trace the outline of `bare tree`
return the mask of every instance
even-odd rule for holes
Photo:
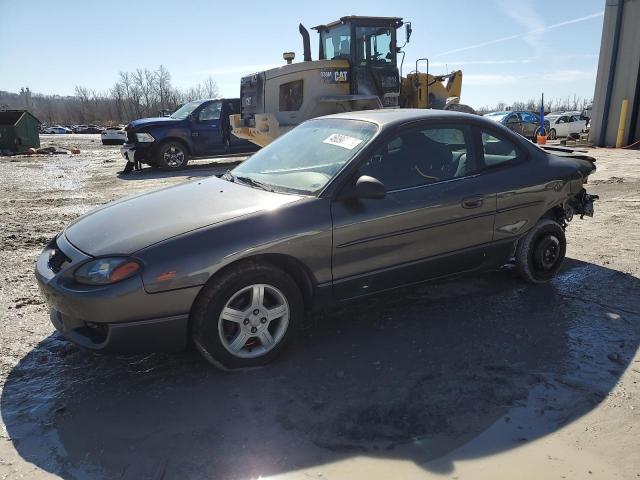
[[[219,92],[217,84],[210,75],[202,84],[202,92],[206,98],[216,98],[219,96]]]
[[[544,105],[545,112],[560,111],[581,111],[593,102],[591,99],[584,98],[577,95],[560,98],[546,98]],[[498,102],[495,107],[490,107],[486,106],[479,110],[483,112],[502,111],[508,109],[515,110],[538,111],[540,107],[540,101],[535,99],[530,99],[527,101],[518,101],[514,102],[509,106],[504,102]]]
[[[155,72],[156,78],[156,83],[158,95],[158,100],[161,108],[166,108],[170,105],[171,85],[171,78],[170,74],[166,68],[161,64]]]

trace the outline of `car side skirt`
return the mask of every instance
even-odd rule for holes
[[[337,280],[332,283],[332,295],[335,301],[339,302],[410,285],[480,270],[488,270],[500,267],[506,263],[512,255],[517,237],[502,240],[451,252],[433,257],[424,258],[420,260]],[[324,291],[320,296],[325,300],[328,295]],[[326,290],[327,286],[319,286],[318,290]]]

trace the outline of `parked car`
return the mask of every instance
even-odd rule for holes
[[[540,118],[536,113],[525,111],[505,111],[501,112],[495,112],[487,114],[484,116],[505,126],[515,132],[534,142],[537,142],[537,137],[540,130]],[[545,129],[548,133],[549,123],[545,118]]]
[[[102,127],[100,127],[96,125],[78,125],[73,129],[73,133],[82,134],[100,134],[105,129]]]
[[[565,113],[560,115],[549,115],[544,118],[549,121],[549,126],[548,135],[549,139],[555,139],[561,137],[566,137],[572,134],[579,134],[587,129],[587,121],[581,117],[581,115],[576,113],[570,114]]]
[[[96,351],[132,351],[184,348],[190,337],[209,362],[228,369],[263,364],[279,353],[304,319],[305,311],[415,282],[499,267],[515,256],[516,269],[525,280],[536,283],[549,281],[560,270],[566,251],[565,229],[574,214],[592,216],[594,196],[588,195],[583,186],[596,167],[590,157],[545,151],[495,122],[470,114],[432,110],[382,110],[344,113],[308,120],[267,146],[221,178],[213,176],[110,204],[81,217],[50,242],[37,260],[36,277],[51,311],[53,325],[73,342]]]
[[[53,126],[45,129],[43,133],[48,134],[71,134],[72,130],[68,128],[60,126]]]
[[[189,157],[208,156],[216,154],[250,152],[255,151],[258,147],[250,142],[232,136],[229,121],[229,115],[240,112],[240,99],[209,99],[189,102],[168,117],[161,117],[140,119],[130,123],[126,128],[128,135],[128,141],[121,149],[122,156],[130,162],[138,161],[167,170],[177,170],[186,167]]]
[[[101,134],[102,143],[105,145],[122,144],[126,143],[127,139],[127,133],[123,127],[108,127],[102,131]]]

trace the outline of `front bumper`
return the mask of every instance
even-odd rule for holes
[[[162,318],[120,323],[104,324],[93,323],[70,317],[52,308],[50,312],[50,319],[55,328],[70,341],[82,347],[96,351],[118,353],[140,353],[164,351],[181,351],[187,346],[188,315],[181,315]]]
[[[101,138],[103,143],[112,144],[125,144],[127,141],[126,137],[121,136],[109,135],[103,135]]]
[[[150,143],[143,146],[137,143],[126,143],[121,146],[120,151],[123,158],[129,162],[133,163],[136,161],[143,163],[147,163],[151,156],[154,143]]]
[[[115,352],[125,352],[174,351],[183,349],[187,344],[189,311],[198,291],[196,287],[151,294],[146,292],[140,276],[135,276],[118,283],[106,286],[89,286],[76,283],[73,279],[73,272],[79,264],[92,258],[72,246],[63,234],[48,245],[37,260],[35,273],[41,293],[49,306],[54,327],[68,339],[81,346],[93,350]],[[66,259],[55,272],[50,268],[52,251],[62,252]]]

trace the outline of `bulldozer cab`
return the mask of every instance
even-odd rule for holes
[[[380,98],[382,105],[386,107],[397,106],[400,89],[400,83],[397,59],[398,52],[396,34],[397,29],[403,25],[402,19],[397,17],[379,17],[347,16],[329,24],[313,27],[319,34],[319,60],[343,59],[348,61],[350,66],[350,94],[355,95],[374,95]]]

